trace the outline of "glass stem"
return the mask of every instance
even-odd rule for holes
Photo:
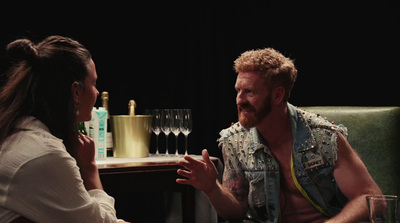
[[[158,142],[159,134],[156,134],[156,155],[160,154],[159,153],[158,145],[159,143]]]
[[[187,143],[188,139],[187,141],[188,135],[185,135],[185,155],[188,155],[188,147]]]
[[[168,135],[166,135],[166,150],[165,155],[169,155],[168,146]]]
[[[179,156],[177,155],[179,155],[178,148],[178,135],[176,135],[176,144],[175,155]]]

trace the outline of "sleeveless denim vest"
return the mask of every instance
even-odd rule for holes
[[[300,109],[288,103],[288,109],[291,121],[293,137],[292,165],[292,174],[295,180],[295,184],[305,197],[321,212],[328,216],[335,216],[348,201],[339,189],[333,175],[333,171],[337,154],[337,147],[336,143],[337,135],[339,131],[347,137],[347,128],[342,125],[335,125],[318,115]],[[247,213],[245,222],[259,222],[266,223],[279,222],[279,209],[280,176],[278,164],[267,147],[264,143],[256,128],[246,129],[242,127],[238,122],[220,132],[221,137],[218,139],[219,145],[223,149],[224,168],[233,171],[245,177],[249,184],[248,202],[249,206]]]

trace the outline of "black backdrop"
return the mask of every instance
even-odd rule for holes
[[[279,1],[232,1],[224,3],[208,3],[204,1],[186,1],[180,4],[169,1],[143,3],[139,1],[119,3],[115,1],[97,2],[85,5],[64,1],[44,5],[39,3],[0,3],[0,18],[1,72],[5,69],[4,48],[8,42],[24,35],[38,41],[48,35],[57,34],[69,36],[83,43],[92,53],[97,67],[99,91],[108,91],[110,95],[110,111],[111,115],[128,114],[128,100],[135,99],[138,113],[148,108],[192,108],[194,118],[194,128],[189,137],[190,152],[200,154],[201,149],[207,148],[213,156],[221,156],[216,141],[219,131],[237,120],[234,84],[236,76],[232,69],[233,61],[243,51],[256,48],[273,47],[295,60],[299,74],[290,102],[298,106],[315,105],[334,105],[399,106],[400,42],[400,16],[399,3],[392,1],[363,1],[355,2],[323,1],[290,3]],[[161,134],[160,141],[161,152],[164,148],[165,137]],[[169,140],[173,148],[174,142],[172,133]],[[154,152],[154,136],[150,150]],[[102,105],[100,97],[96,106]],[[178,139],[183,142],[183,135]]]

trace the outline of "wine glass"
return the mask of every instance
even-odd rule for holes
[[[156,136],[156,148],[155,155],[159,155],[159,146],[158,148],[159,135],[161,131],[161,110],[159,109],[153,109],[151,113],[153,117],[152,126],[152,130],[153,132]]]
[[[188,139],[188,136],[191,132],[193,127],[192,118],[192,114],[191,109],[182,109],[182,123],[181,132],[184,134],[185,138],[185,155],[188,155],[188,147],[187,143]]]
[[[169,155],[168,146],[168,137],[171,132],[171,114],[170,109],[162,109],[161,114],[161,131],[165,134],[166,140],[166,150],[165,155]]]
[[[179,155],[178,146],[178,137],[181,131],[182,121],[182,113],[181,109],[172,109],[171,112],[171,131],[175,136],[176,141],[175,146],[175,155],[177,156]]]

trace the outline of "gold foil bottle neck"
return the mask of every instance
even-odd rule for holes
[[[136,102],[134,100],[130,100],[128,105],[129,109],[129,116],[135,116],[135,114]]]
[[[102,102],[102,107],[104,107],[107,111],[107,119],[110,119],[109,105],[108,101],[109,103],[109,93],[107,91],[103,91],[105,92],[102,92],[101,96]]]
[[[109,95],[110,94],[106,91],[103,91],[101,95],[101,99],[105,100],[104,99],[104,98],[108,99]]]

